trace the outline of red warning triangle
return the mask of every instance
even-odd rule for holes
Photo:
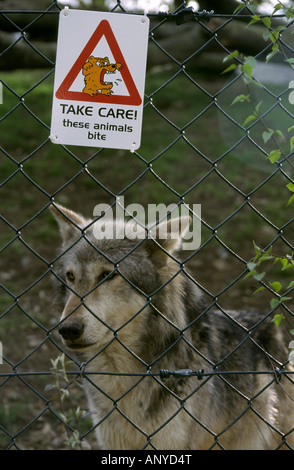
[[[136,106],[140,105],[142,101],[122,53],[109,23],[107,20],[102,20],[99,24],[86,45],[56,92],[56,97],[59,99],[98,102],[114,104],[134,105]],[[103,36],[104,36],[109,46],[116,63],[123,65],[119,70],[128,91],[129,95],[102,94],[100,91],[92,96],[82,91],[71,91],[69,90],[76,78],[91,55],[93,51]]]

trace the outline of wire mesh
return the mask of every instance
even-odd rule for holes
[[[285,318],[281,326],[288,339],[293,315],[290,297],[293,290],[291,269],[275,270],[268,283],[263,277],[245,277],[255,254],[252,241],[264,251],[272,247],[276,257],[288,256],[290,268],[293,248],[293,208],[287,204],[293,182],[293,145],[289,147],[294,106],[290,99],[293,55],[293,20],[288,10],[276,10],[269,25],[266,12],[254,22],[255,9],[248,2],[230,14],[203,10],[198,12],[183,3],[171,13],[157,12],[148,14],[151,21],[141,149],[134,152],[53,145],[49,140],[50,122],[58,15],[63,6],[54,1],[38,9],[5,8],[0,10],[1,48],[0,58],[2,93],[1,115],[0,258],[0,333],[2,360],[0,367],[0,446],[4,449],[30,449],[97,448],[94,431],[118,412],[143,438],[145,443],[141,448],[156,448],[156,435],[181,412],[191,416],[187,398],[177,400],[177,409],[170,412],[170,418],[147,433],[120,406],[125,395],[150,379],[167,390],[166,381],[172,376],[179,382],[195,380],[190,396],[201,393],[216,375],[230,388],[235,388],[231,376],[270,376],[266,385],[248,399],[241,415],[251,411],[261,423],[266,420],[255,408],[255,401],[275,383],[293,382],[293,376],[284,369],[289,357],[280,362],[270,355],[269,368],[262,370],[224,370],[224,362],[245,343],[255,343],[252,334],[268,319],[281,312]],[[202,204],[202,237],[200,248],[182,253],[175,276],[181,271],[198,286],[209,302],[200,316],[205,317],[215,307],[233,323],[239,323],[230,316],[230,309],[258,308],[265,313],[253,327],[241,326],[244,336],[240,344],[232,344],[225,357],[215,361],[207,359],[205,369],[193,370],[184,360],[181,370],[157,368],[161,355],[148,363],[139,358],[140,369],[129,372],[90,371],[64,348],[58,332],[61,312],[55,309],[52,277],[62,286],[69,287],[55,267],[61,256],[54,251],[60,239],[49,207],[56,201],[91,218],[95,204],[105,201],[111,205],[122,195],[129,204]],[[114,375],[119,380],[131,376],[133,385],[117,399],[100,389],[113,405],[94,425],[80,384],[83,380],[96,387],[95,376]],[[196,416],[192,415],[195,424],[210,434],[212,441],[208,448],[224,448],[222,437],[242,416],[236,416],[221,432],[210,428]],[[199,354],[197,347],[189,342],[189,330],[195,323],[194,318],[185,328],[177,327],[175,337],[162,356],[183,342]],[[268,424],[280,439],[276,449],[288,444],[293,427],[285,433]],[[145,293],[145,304],[128,322],[136,321],[146,306],[152,306],[163,320],[168,321]],[[121,328],[112,328],[113,337],[107,346],[116,341],[131,355],[135,355],[121,339]],[[107,9],[115,12],[134,13],[120,1]],[[47,21],[50,27],[49,39],[43,41],[41,31]],[[283,282],[286,286],[284,295],[274,289]],[[81,294],[76,308],[87,306]],[[267,289],[253,296],[253,291],[260,285]],[[138,292],[138,286],[125,276],[125,280]],[[252,76],[248,55],[255,64]],[[278,38],[271,37],[279,24]],[[172,278],[157,290],[166,289]],[[269,303],[272,296],[279,302]],[[276,43],[280,51],[274,54]],[[164,405],[154,403],[154,409]],[[244,63],[249,64],[246,75]]]

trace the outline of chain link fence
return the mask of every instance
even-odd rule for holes
[[[230,309],[255,309],[264,311],[263,319],[283,319],[278,328],[285,334],[285,343],[288,348],[293,326],[293,307],[291,296],[293,289],[293,204],[287,204],[293,189],[293,103],[290,90],[294,88],[293,57],[293,13],[283,5],[268,13],[261,8],[259,14],[249,2],[236,3],[235,8],[212,11],[211,2],[199,2],[199,12],[185,3],[170,6],[170,12],[151,11],[148,15],[151,20],[141,148],[134,152],[53,145],[49,138],[58,16],[63,4],[41,0],[20,5],[12,1],[0,1],[1,135],[0,142],[0,354],[0,448],[5,449],[36,449],[97,448],[93,424],[81,385],[82,379],[92,380],[82,363],[77,362],[63,346],[58,332],[61,311],[55,310],[52,280],[56,275],[55,267],[59,235],[49,207],[54,201],[92,218],[94,206],[102,202],[113,204],[118,196],[124,196],[126,204],[201,204],[202,222],[201,245],[195,250],[182,252],[179,269],[189,271],[211,307],[218,307],[226,318]],[[211,363],[202,371],[184,369],[181,373],[168,370],[155,372],[153,378],[159,383],[171,375],[181,375],[180,380],[189,381],[196,375],[195,390],[223,371],[221,360],[217,366]],[[293,385],[293,376],[283,368],[289,360],[287,354],[281,362],[269,361],[269,384],[281,380]],[[123,1],[109,3],[106,11],[133,13],[136,6]],[[277,431],[279,441],[276,447],[290,447],[288,438],[293,431],[293,424],[285,433]],[[258,247],[262,257],[269,248],[265,272],[253,263]],[[210,448],[223,448],[221,440],[222,432],[211,431],[212,441]],[[293,407],[294,392],[290,389],[288,406]],[[146,444],[153,445],[154,434],[146,435]],[[100,420],[105,422],[112,417],[107,415]]]

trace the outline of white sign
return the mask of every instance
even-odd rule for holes
[[[149,23],[147,16],[74,10],[66,8],[60,12],[55,77],[50,139],[52,143],[135,150],[140,147],[142,123]]]

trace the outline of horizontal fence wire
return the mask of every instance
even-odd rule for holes
[[[198,10],[187,2],[169,2],[169,11],[149,11],[150,28],[141,148],[134,151],[55,145],[49,139],[59,13],[65,6],[57,1],[39,0],[35,2],[0,2],[0,127],[0,392],[0,449],[103,449],[96,439],[97,430],[108,428],[116,415],[126,427],[124,434],[133,433],[140,449],[159,449],[163,432],[170,439],[184,415],[193,434],[205,435],[205,444],[196,441],[184,448],[233,449],[238,434],[249,434],[248,421],[242,429],[242,419],[252,415],[251,426],[259,428],[264,448],[293,448],[294,422],[281,429],[268,417],[278,412],[281,422],[293,408],[293,373],[290,344],[293,332],[293,206],[289,201],[294,190],[293,98],[294,89],[293,54],[293,10],[279,2],[271,8],[263,2],[236,1],[230,11],[224,2],[200,1]],[[153,282],[151,290],[145,290],[143,280],[137,281],[135,274],[144,263],[139,254],[151,231],[141,223],[145,236],[122,252],[116,261],[97,246],[89,234],[102,214],[93,218],[93,208],[104,201],[111,212],[122,199],[127,204],[174,206],[162,218],[188,209],[195,225],[193,204],[201,204],[201,244],[175,255],[160,247],[174,266],[166,280]],[[81,309],[101,330],[111,332],[89,359],[74,355],[61,340],[62,329]],[[132,303],[140,296],[140,306],[119,324],[108,321],[94,309],[90,297],[115,276],[121,279]],[[65,278],[58,266],[82,245],[111,268],[81,294],[71,282],[72,272]],[[184,324],[168,313],[176,308],[167,298],[180,278],[204,298],[202,308],[186,315]],[[76,239],[60,252],[55,250],[60,242],[57,225],[49,208],[61,212],[58,203],[86,216],[87,222],[83,229],[72,215],[65,215],[67,224],[76,230]],[[136,2],[104,2],[79,7],[126,14],[143,14]],[[193,410],[191,403],[199,398],[204,409],[213,411],[212,403],[206,403],[212,389],[216,408],[228,415],[217,424]],[[97,369],[95,365],[116,347],[128,359],[120,368]],[[87,404],[82,382],[106,401],[108,405],[95,417]],[[74,297],[75,304],[62,320],[53,284]],[[142,389],[142,400],[155,389],[153,404],[131,412],[124,405]],[[262,403],[270,402],[283,393],[283,409],[266,415]],[[261,334],[268,322],[284,344],[279,355],[280,345]],[[264,367],[257,368],[246,348],[266,358]],[[133,347],[124,331],[131,331],[147,349]],[[132,275],[123,268],[133,256],[137,262]],[[143,322],[148,311],[152,325],[156,316],[158,324],[150,334],[151,326]],[[192,337],[200,324],[203,328],[195,344]],[[135,417],[145,412],[146,428]],[[250,324],[245,317],[251,309],[255,311]],[[230,331],[236,332],[241,338],[230,340]],[[111,391],[104,380],[113,380]],[[193,298],[190,291],[186,300],[189,305]],[[234,401],[242,404],[234,413]],[[128,362],[137,367],[130,372]],[[216,324],[211,320],[217,310]],[[149,279],[147,271],[141,277]]]

